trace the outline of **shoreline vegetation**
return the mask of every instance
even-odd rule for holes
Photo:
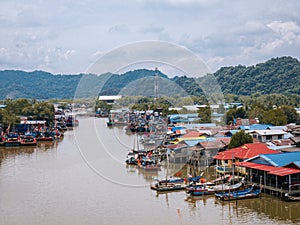
[[[293,123],[300,124],[299,114],[300,100],[300,95],[287,96],[279,94],[274,94],[258,96],[239,96],[231,94],[224,94],[225,103],[216,106],[210,106],[204,96],[174,97],[163,96],[155,100],[153,98],[141,96],[123,96],[115,105],[107,104],[105,101],[95,100],[95,98],[71,99],[61,100],[53,99],[46,101],[39,101],[35,99],[6,99],[1,101],[0,106],[0,124],[2,128],[12,127],[20,122],[23,117],[27,117],[30,120],[44,120],[48,126],[55,124],[55,110],[67,110],[71,112],[79,109],[88,112],[86,115],[92,116],[98,110],[105,111],[108,116],[109,111],[118,108],[126,108],[133,111],[143,111],[160,109],[164,116],[176,114],[184,114],[193,113],[198,115],[200,123],[208,123],[212,122],[213,114],[218,114],[221,118],[223,123],[230,125],[238,118],[243,119],[251,119],[256,118],[260,123],[269,124],[277,126]],[[193,105],[202,106],[194,110],[190,110],[187,106]],[[228,108],[224,106],[234,103]]]

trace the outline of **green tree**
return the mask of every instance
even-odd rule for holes
[[[228,147],[229,149],[241,146],[244,144],[249,143],[253,143],[253,139],[251,135],[247,133],[244,133],[246,132],[242,130],[238,132],[237,133],[232,135],[230,142]]]
[[[33,107],[33,118],[37,120],[46,120],[48,124],[50,124],[54,122],[54,112],[55,110],[53,104],[51,104],[47,102],[37,102]]]
[[[200,107],[198,111],[197,110],[198,114],[199,119],[200,117],[199,122],[202,123],[211,123],[211,111],[210,106],[205,106],[207,107]]]
[[[95,111],[99,110],[97,109],[99,108],[103,110],[107,110],[108,111],[112,109],[112,105],[107,104],[107,103],[106,101],[98,100],[97,99],[95,107]]]
[[[0,110],[0,116],[3,128],[4,127],[11,126],[15,126],[14,125],[19,123],[20,121],[20,119],[14,114],[9,112],[5,109],[1,109],[3,110]]]
[[[275,126],[286,125],[287,123],[287,117],[284,112],[281,108],[276,108],[278,109],[272,109],[265,112],[262,116],[261,122],[266,124],[270,124]]]
[[[254,104],[251,108],[251,110],[247,112],[247,117],[250,118],[258,118],[260,122],[260,119],[261,121],[263,115],[265,112],[265,110],[263,106],[259,104]]]
[[[287,123],[298,123],[299,121],[299,116],[296,111],[294,107],[286,105],[284,105],[279,108],[282,110],[283,110],[285,115],[286,115],[287,119]]]
[[[244,108],[240,107],[239,108],[235,108],[228,110],[228,112],[226,114],[226,118],[227,124],[228,124],[232,123],[235,118],[246,118],[246,110],[245,112]]]

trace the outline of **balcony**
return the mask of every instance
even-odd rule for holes
[[[224,166],[216,166],[216,172],[221,173],[231,173],[232,171],[232,167]]]

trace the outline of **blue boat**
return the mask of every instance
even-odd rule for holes
[[[260,193],[261,193],[261,189],[258,188],[256,189],[252,186],[248,188],[243,190],[233,191],[235,192],[220,193],[216,193],[215,195],[217,198],[225,201],[236,200],[244,199],[255,198],[259,197]]]
[[[204,184],[204,185],[187,186],[186,189],[187,194],[193,195],[194,196],[211,195],[215,193],[215,192],[214,188],[211,187]]]

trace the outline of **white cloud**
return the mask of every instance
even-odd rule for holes
[[[214,70],[225,65],[247,64],[256,63],[269,58],[284,55],[290,55],[300,58],[300,13],[299,15],[300,1],[295,0],[285,1],[275,0],[255,1],[191,0],[150,0],[122,1],[118,0],[106,1],[89,0],[75,1],[66,0],[38,1],[29,0],[25,2],[18,0],[0,1],[0,69],[12,68],[29,70],[42,69],[57,73],[83,73],[91,61],[95,61],[99,56],[115,48],[132,42],[148,40],[163,40],[184,46],[202,57]]]

